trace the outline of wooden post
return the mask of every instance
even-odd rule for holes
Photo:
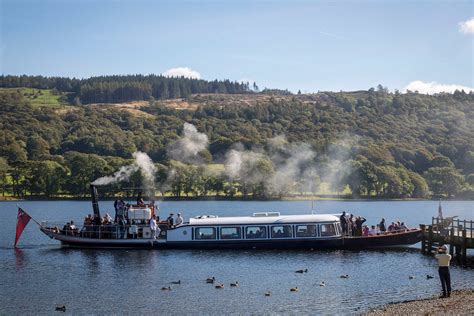
[[[463,229],[462,232],[461,250],[461,261],[463,265],[465,265],[467,261],[467,242],[466,233],[466,229]]]
[[[454,228],[452,227],[449,232],[449,252],[452,257],[454,253]]]
[[[422,224],[420,224],[420,228],[422,232],[422,233],[421,250],[423,254],[426,254],[426,225]]]
[[[427,246],[428,250],[431,254],[432,251],[433,241],[433,227],[431,224],[428,229],[428,242]]]

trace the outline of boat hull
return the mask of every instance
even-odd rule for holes
[[[392,233],[387,233],[382,235],[370,236],[365,236],[344,238],[343,243],[343,249],[361,249],[376,248],[397,247],[410,245],[418,243],[422,240],[422,233],[420,229],[415,229],[404,232]]]
[[[358,249],[381,248],[411,245],[421,241],[421,230],[412,230],[407,232],[366,237],[360,237],[316,239],[294,239],[274,240],[270,239],[260,240],[216,241],[167,241],[163,239],[156,240],[150,239],[105,239],[87,238],[76,236],[66,235],[54,232],[43,227],[42,231],[51,238],[60,241],[63,246],[77,248],[118,248],[141,249],[309,249],[313,250],[324,249]]]

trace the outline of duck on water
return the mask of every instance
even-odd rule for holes
[[[158,214],[153,202],[148,204],[139,199],[135,205],[123,205],[117,211],[115,220],[104,223],[101,219],[96,188],[91,184],[92,205],[94,213],[94,220],[80,228],[65,226],[62,230],[57,227],[40,226],[41,231],[48,236],[59,241],[64,246],[87,248],[155,248],[162,249],[171,248],[204,249],[216,248],[297,249],[357,249],[390,247],[414,244],[421,240],[421,231],[416,229],[366,236],[346,236],[341,225],[340,215],[327,214],[283,215],[277,212],[265,212],[255,213],[251,216],[221,217],[210,215],[198,216],[174,225],[169,220],[163,221],[156,220]]]

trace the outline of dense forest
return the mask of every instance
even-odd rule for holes
[[[159,193],[168,196],[214,196],[264,198],[316,194],[339,194],[367,198],[416,198],[443,197],[474,198],[474,94],[458,91],[453,94],[424,95],[416,92],[392,93],[381,86],[364,91],[346,92],[321,92],[314,94],[291,94],[282,90],[250,91],[249,86],[227,81],[208,81],[150,76],[100,77],[82,80],[58,78],[3,76],[0,84],[9,89],[0,89],[0,189],[4,195],[25,196],[85,196],[90,182],[133,164],[136,151],[144,152],[154,161],[153,181]],[[58,95],[71,100],[69,105],[57,106],[37,105],[21,91],[20,87],[55,90]],[[132,82],[149,87],[150,94],[116,99],[101,93],[89,98],[86,92],[93,88],[114,91]],[[172,104],[167,99],[172,95],[155,94],[154,85],[159,81],[178,86],[194,86]],[[143,185],[143,177],[138,168],[121,182],[109,186],[110,192]],[[118,107],[114,102],[146,99],[136,108]],[[215,84],[224,86],[223,90],[215,89]],[[232,169],[238,161],[238,172]]]
[[[202,93],[228,93],[230,94],[251,92],[251,88],[258,90],[258,88],[254,82],[252,88],[249,83],[232,82],[228,80],[221,80],[207,81],[199,79],[194,79],[171,77],[167,77],[160,75],[149,75],[105,76],[93,77],[86,79],[73,79],[61,77],[26,76],[18,76],[2,75],[0,78],[0,87],[5,88],[18,88],[23,87],[41,89],[53,89],[60,92],[67,92],[69,101],[77,105],[81,104],[102,103],[116,103],[140,100],[184,98],[191,94]]]

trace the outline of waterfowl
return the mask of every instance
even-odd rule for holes
[[[297,273],[307,273],[308,271],[308,269],[303,269],[295,271]]]
[[[346,275],[341,275],[340,278],[348,279],[350,277],[347,273]]]
[[[55,309],[56,311],[60,311],[65,312],[66,310],[66,306],[64,305],[57,305]]]
[[[291,288],[290,291],[293,292],[298,292],[298,287],[294,287],[296,288]]]
[[[409,276],[410,281],[411,280],[416,278],[413,276]]]
[[[323,287],[326,286],[325,282],[324,281],[320,283],[319,286]]]
[[[177,281],[172,281],[171,284],[181,284],[181,281],[179,280]]]
[[[236,281],[235,283],[230,283],[230,286],[233,287],[238,287],[239,285],[240,284]]]
[[[224,284],[222,283],[219,284],[214,287],[217,289],[223,289],[224,288]]]
[[[426,278],[428,279],[432,279],[435,277],[431,275],[426,275]]]
[[[265,293],[265,296],[271,296],[271,292],[269,291]]]
[[[211,277],[206,279],[206,283],[211,284],[213,284],[215,280],[215,277]]]
[[[162,287],[161,290],[166,291],[171,291],[171,287],[169,286],[167,287]]]

